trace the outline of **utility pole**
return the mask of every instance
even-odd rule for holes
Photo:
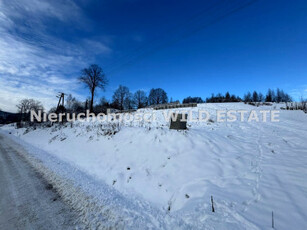
[[[60,107],[64,108],[64,98],[65,94],[60,92],[59,95],[55,96],[58,98],[59,98],[59,100],[57,108],[56,107],[57,111],[58,111]]]
[[[59,92],[59,94],[55,97],[59,98],[59,99],[56,111],[58,112],[62,112],[58,110],[64,110],[65,106],[64,108],[64,98],[65,94],[63,92]]]

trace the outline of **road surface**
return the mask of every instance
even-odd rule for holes
[[[43,178],[30,167],[18,152],[20,148],[16,149],[12,141],[9,141],[8,138],[0,134],[0,230],[23,229],[75,229],[76,225],[76,213],[62,201],[60,196],[52,189],[52,185],[44,181]]]

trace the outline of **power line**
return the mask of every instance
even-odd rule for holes
[[[149,50],[148,52],[144,52],[136,57],[136,58],[126,61],[128,62],[123,63],[107,72],[109,74],[116,72],[123,68],[123,67],[128,66],[138,61],[143,58],[152,54],[164,48],[174,44],[208,27],[215,24],[228,17],[247,7],[248,7],[258,1],[259,0],[251,0],[244,4],[238,6],[226,13],[194,29],[185,33],[179,37],[173,39],[162,44],[158,44],[158,46],[153,49]],[[138,50],[140,49],[139,47]]]
[[[218,1],[208,7],[207,7],[203,9],[199,12],[190,17],[191,18],[186,19],[184,23],[178,24],[173,27],[168,29],[163,32],[161,32],[159,33],[163,36],[157,37],[151,40],[146,44],[140,46],[136,48],[131,50],[128,54],[121,56],[119,59],[104,67],[108,69],[110,67],[115,65],[125,58],[129,58],[131,55],[131,53],[135,54],[139,51],[141,51],[145,48],[148,48],[148,45],[153,44],[158,41],[166,37],[162,34],[169,34],[176,31],[178,29],[182,29],[182,27],[191,23],[196,19],[204,14],[209,12],[217,6],[222,4],[225,0],[223,0],[219,2]]]

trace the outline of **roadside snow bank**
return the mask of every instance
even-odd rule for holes
[[[70,164],[66,163],[51,155],[21,140],[11,140],[9,135],[3,133],[14,146],[18,149],[18,153],[52,186],[65,202],[69,204],[73,209],[79,213],[78,226],[81,229],[175,229],[186,229],[190,227],[174,215],[166,215],[160,211],[150,206],[149,203],[133,197],[125,197],[115,190],[104,183],[78,170]]]
[[[263,229],[271,227],[271,212],[274,211],[276,228],[293,229],[303,229],[306,224],[307,183],[305,179],[307,175],[307,141],[307,116],[301,111],[280,111],[280,122],[233,122],[217,123],[215,115],[217,110],[248,110],[279,109],[278,104],[272,107],[262,106],[258,107],[237,103],[226,103],[224,104],[202,104],[188,110],[197,118],[198,109],[207,109],[213,116],[213,122],[200,123],[188,123],[189,129],[185,131],[169,130],[167,122],[163,119],[162,111],[155,111],[158,120],[153,123],[128,122],[119,124],[116,133],[106,133],[106,124],[97,122],[74,123],[65,127],[55,126],[50,128],[38,129],[27,132],[23,129],[16,130],[6,126],[1,128],[8,130],[26,142],[50,153],[50,157],[57,157],[78,170],[94,178],[98,183],[105,183],[118,191],[115,197],[123,195],[137,201],[145,200],[150,203],[141,209],[132,205],[134,210],[149,210],[144,213],[164,213],[145,217],[143,224],[153,218],[160,223],[169,215],[176,216],[194,228],[203,229]],[[211,194],[214,198],[216,212],[212,214],[210,200]],[[114,196],[106,197],[103,192],[94,196],[101,197],[114,201]],[[93,185],[88,191],[96,190]],[[171,226],[167,223],[159,227]],[[184,108],[179,111],[188,111]],[[64,167],[59,166],[58,170]]]

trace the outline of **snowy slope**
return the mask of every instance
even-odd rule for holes
[[[23,129],[17,130],[10,126],[1,127],[2,130],[8,130],[26,142],[58,158],[93,178],[113,188],[125,197],[132,197],[136,200],[147,201],[156,210],[166,216],[172,215],[180,217],[187,225],[200,229],[271,229],[271,213],[274,212],[275,225],[276,229],[304,229],[307,225],[307,137],[307,115],[300,111],[288,111],[280,110],[280,122],[229,122],[221,123],[216,121],[216,116],[212,116],[213,122],[188,122],[189,129],[185,131],[169,130],[167,122],[162,119],[162,111],[154,111],[158,121],[152,123],[136,122],[120,123],[119,132],[114,135],[104,135],[106,124],[98,122],[75,122],[72,126],[38,129],[27,132]],[[193,116],[198,117],[198,109],[204,109],[215,115],[217,109],[230,110],[258,110],[279,108],[281,105],[255,107],[241,103],[225,103],[223,104],[199,104],[197,108],[179,110],[193,112]],[[210,200],[211,194],[214,199],[216,212],[212,214]]]

